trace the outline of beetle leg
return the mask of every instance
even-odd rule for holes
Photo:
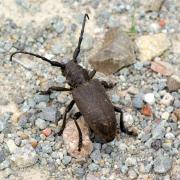
[[[76,59],[80,51],[81,41],[82,43],[84,31],[86,19],[86,16],[89,20],[89,17],[87,13],[86,15],[85,13],[83,22],[81,32],[79,39],[78,45],[73,54],[73,59],[76,63],[78,61]]]
[[[96,73],[96,70],[94,68],[89,74],[89,78],[92,79]]]
[[[79,134],[79,138],[78,151],[81,151],[82,145],[82,133],[80,128],[77,122],[77,119],[82,116],[81,112],[79,112],[75,113],[72,117],[72,119],[74,119],[75,124],[77,128]]]
[[[75,113],[72,117],[71,115],[71,118],[76,120],[77,119],[82,116],[81,112],[79,112]]]
[[[59,87],[53,86],[47,89],[49,90],[46,91],[40,91],[38,92],[42,95],[49,95],[53,92],[51,91],[71,91],[72,89],[71,88]]]
[[[63,116],[63,122],[62,126],[60,130],[57,134],[59,135],[63,135],[62,134],[66,125],[66,118],[67,114],[72,108],[75,103],[75,102],[73,99],[67,107],[66,106],[65,112]]]
[[[114,106],[114,108],[115,112],[119,112],[120,114],[120,130],[125,133],[129,135],[137,136],[137,134],[135,132],[131,131],[128,130],[124,125],[123,118],[123,114],[122,110],[118,107]]]
[[[101,81],[101,83],[104,87],[105,88],[109,88],[109,89],[114,87],[116,85],[112,83],[108,83],[105,81]]]
[[[82,133],[80,128],[77,122],[77,119],[74,119],[75,124],[77,128],[79,134],[79,138],[78,151],[81,151],[82,145]]]

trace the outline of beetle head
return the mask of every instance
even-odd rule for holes
[[[65,75],[68,84],[72,87],[74,88],[90,80],[89,76],[88,71],[79,65],[75,62],[73,61],[75,60],[70,60],[72,61],[68,61],[65,65],[64,63],[64,68],[60,68],[62,69],[62,73],[64,77]]]

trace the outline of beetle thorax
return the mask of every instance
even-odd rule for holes
[[[87,70],[83,68],[79,65],[73,61],[69,61],[65,66],[64,72],[63,74],[66,78],[69,85],[74,88],[79,86],[88,81],[89,81],[89,77],[88,72]]]

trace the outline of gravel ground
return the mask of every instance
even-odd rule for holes
[[[108,1],[92,0],[47,0],[43,1],[25,0],[1,0],[0,5],[0,99],[0,179],[67,179],[82,179],[93,180],[116,179],[125,180],[129,179],[150,180],[180,180],[180,89],[169,91],[167,87],[168,79],[162,72],[153,70],[150,60],[142,61],[137,55],[134,64],[124,68],[113,74],[107,76],[98,72],[95,77],[116,83],[115,87],[107,92],[114,105],[120,106],[124,113],[125,124],[128,128],[137,127],[138,137],[132,137],[121,133],[120,137],[105,145],[93,142],[93,150],[87,158],[74,158],[68,153],[62,137],[55,137],[52,132],[57,132],[63,121],[59,121],[58,128],[55,124],[56,119],[61,118],[65,108],[72,99],[71,94],[66,92],[53,92],[50,96],[37,94],[37,90],[45,90],[52,85],[56,85],[68,87],[66,80],[62,75],[59,68],[51,66],[45,62],[33,57],[25,55],[16,55],[13,62],[9,61],[10,54],[18,50],[24,50],[39,54],[53,60],[61,60],[65,58],[71,58],[77,44],[84,13],[88,13],[91,19],[87,21],[81,53],[78,58],[82,66],[89,69],[93,69],[88,61],[98,50],[103,41],[104,34],[111,28],[118,27],[132,35],[133,39],[147,35],[153,36],[153,34],[164,33],[172,44],[167,46],[167,51],[156,55],[151,60],[159,59],[173,66],[172,73],[167,69],[170,74],[180,71],[180,4],[178,0],[167,0],[158,8],[155,1],[152,8],[146,5],[152,1],[112,0]],[[72,113],[77,109],[73,108]]]

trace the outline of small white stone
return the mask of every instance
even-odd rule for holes
[[[125,162],[126,166],[131,167],[129,166],[133,166],[137,164],[136,158],[130,157],[128,157]]]
[[[134,120],[131,114],[129,114],[125,113],[124,116],[124,121],[127,127],[129,127],[133,125]]]
[[[166,93],[160,102],[160,103],[164,105],[169,106],[174,99],[174,98],[170,93]]]
[[[168,112],[164,112],[161,116],[162,119],[164,120],[168,120],[170,115]]]
[[[169,132],[170,133],[166,133],[165,137],[168,139],[174,139],[175,137],[173,133]]]
[[[7,144],[8,147],[11,154],[15,152],[18,147],[16,146],[15,142],[11,139],[9,140],[8,140],[6,144]]]
[[[155,99],[154,94],[152,93],[148,93],[144,95],[144,101],[147,102],[147,103],[152,105],[153,103],[154,105]]]

